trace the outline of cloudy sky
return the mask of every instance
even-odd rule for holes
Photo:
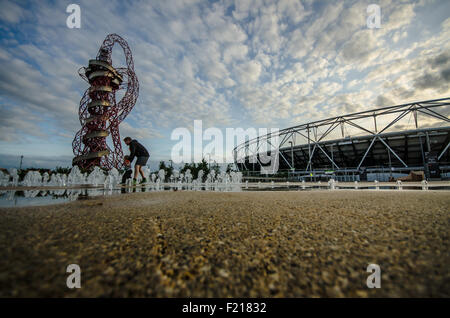
[[[104,38],[110,33],[117,33],[127,40],[133,53],[136,71],[140,82],[140,95],[135,108],[120,128],[122,136],[130,135],[151,148],[152,162],[170,159],[171,148],[177,142],[169,140],[172,130],[178,127],[192,128],[194,119],[203,120],[203,127],[256,127],[286,127],[332,116],[388,105],[450,96],[450,0],[390,1],[337,1],[287,0],[279,1],[247,0],[199,1],[195,0],[175,1],[8,1],[0,0],[0,167],[18,166],[20,154],[25,156],[24,165],[51,167],[58,165],[69,166],[73,157],[71,145],[74,135],[80,128],[78,117],[79,101],[88,84],[77,75],[77,70],[95,56]],[[68,29],[66,8],[71,2],[81,6],[81,29]],[[367,5],[375,3],[381,7],[381,29],[367,29]],[[123,66],[123,58],[118,47],[113,54],[113,66]]]

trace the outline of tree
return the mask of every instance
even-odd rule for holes
[[[163,169],[164,170],[168,169],[167,168],[164,161],[160,161],[159,166],[159,170]]]
[[[56,171],[56,173],[69,174],[71,170],[71,168],[67,167],[58,167],[57,165],[56,169],[55,173]]]
[[[216,176],[220,174],[220,166],[215,162],[214,161],[214,165],[213,165],[211,170],[214,170],[216,175]]]
[[[191,170],[191,174],[193,170],[191,165],[193,164],[191,164],[185,163],[184,167],[180,170],[180,173],[186,174],[184,173],[189,169]]]
[[[198,170],[199,172],[198,166],[194,163],[185,163],[184,167],[182,168],[180,172],[184,174],[185,174],[188,169],[190,169],[192,176],[195,180],[198,176]]]
[[[169,177],[173,174],[173,170],[174,170],[172,166],[168,167],[168,165],[167,167],[164,161],[160,161],[159,168],[160,171],[161,169],[165,171],[165,174],[166,178],[171,178]]]
[[[210,169],[208,166],[208,164],[204,158],[203,158],[201,162],[197,164],[195,163],[185,163],[184,167],[179,171],[184,174],[189,168],[194,179],[197,179],[199,171],[202,170],[203,172],[203,178],[202,182],[206,180],[206,178],[210,171]]]
[[[196,172],[197,176],[195,177],[198,177],[198,173],[201,169],[203,172],[203,180],[201,180],[202,182],[206,180],[207,175],[209,174],[210,170],[209,166],[205,159],[206,158],[202,158],[202,160],[197,166],[197,170]]]

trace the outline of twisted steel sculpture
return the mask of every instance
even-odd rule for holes
[[[139,84],[134,69],[134,65],[131,51],[126,41],[117,34],[110,34],[105,39],[98,52],[96,59],[89,61],[89,66],[80,68],[79,75],[91,85],[85,92],[80,102],[79,113],[79,119],[82,127],[76,134],[72,144],[74,156],[73,165],[78,165],[81,169],[91,170],[96,166],[110,170],[114,167],[120,169],[123,165],[123,154],[120,137],[119,126],[133,108],[139,95]],[[127,68],[113,68],[112,63],[112,48],[117,43],[122,47],[126,60]],[[117,104],[116,100],[116,91],[126,89],[124,96]],[[113,146],[113,151],[106,141],[110,134]]]

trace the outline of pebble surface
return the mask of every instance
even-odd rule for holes
[[[450,193],[442,191],[340,191],[254,192],[230,193],[177,191],[173,192],[133,193],[50,206],[0,209],[0,297],[450,297]],[[81,289],[69,289],[66,285],[66,266],[77,263],[81,269]],[[381,269],[381,289],[369,289],[366,285],[368,264],[378,264]]]

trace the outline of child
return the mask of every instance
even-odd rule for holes
[[[132,174],[131,163],[129,159],[129,156],[124,156],[124,168],[125,172],[122,177],[122,184],[126,184],[126,180],[131,178]]]

